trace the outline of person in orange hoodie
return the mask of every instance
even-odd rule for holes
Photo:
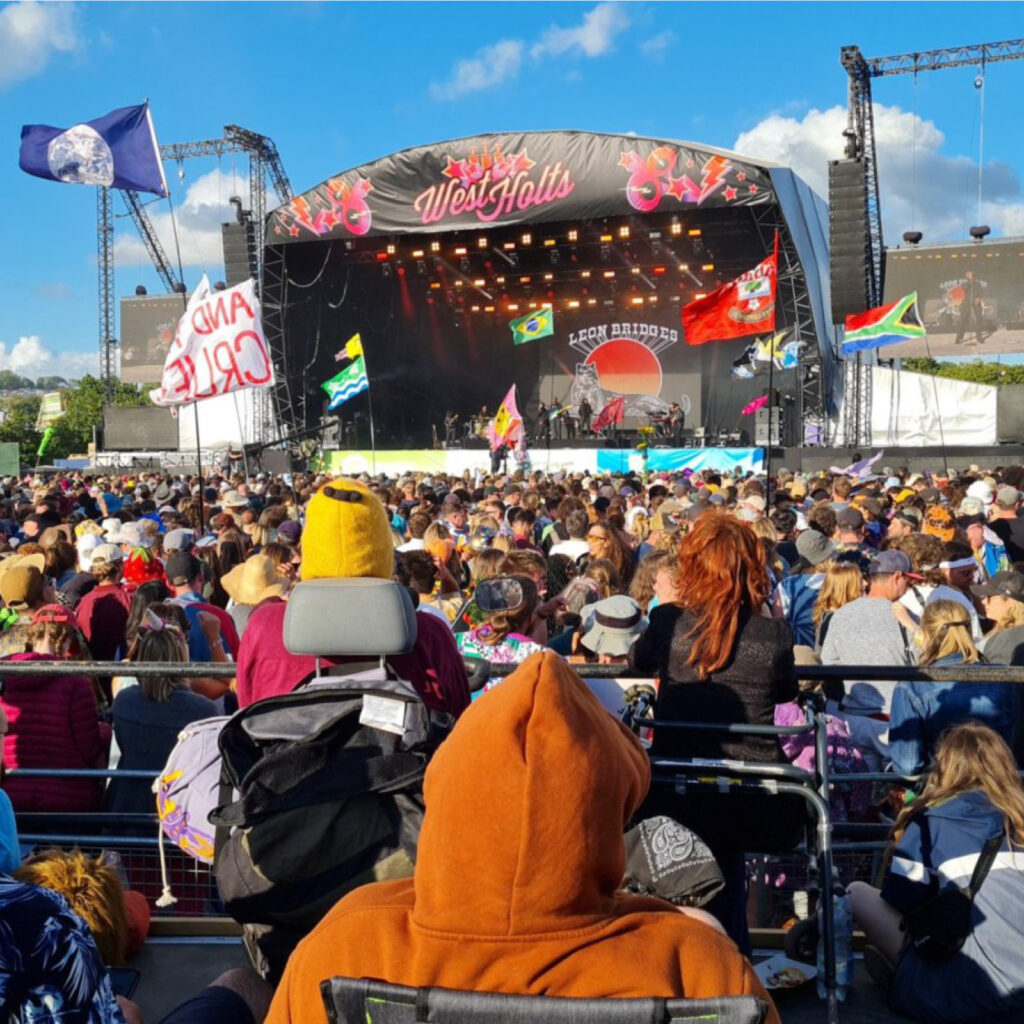
[[[603,708],[577,674],[559,657],[548,651],[532,655],[507,680],[474,703],[435,754],[424,779],[426,807],[414,878],[365,885],[342,898],[291,956],[267,1018],[267,1024],[327,1024],[319,984],[332,976],[366,977],[411,987],[431,986],[493,993],[597,998],[757,996],[769,1003],[768,1024],[781,1022],[749,963],[730,940],[698,911],[685,913],[656,898],[621,891],[626,860],[623,829],[645,797],[650,779],[647,755],[632,734]]]

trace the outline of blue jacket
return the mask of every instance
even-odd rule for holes
[[[904,951],[896,972],[891,997],[894,1008],[928,1024],[972,1024],[993,1021],[1007,1022],[1024,1020],[1024,959],[1021,955],[1021,923],[1024,919],[1024,848],[1011,846],[1005,841],[975,899],[973,929],[961,951],[949,960],[934,964],[920,958],[912,948]],[[985,842],[1004,829],[1004,818],[981,791],[971,791],[929,808],[914,816],[895,848],[882,888],[882,897],[903,914],[948,885],[966,886]]]
[[[889,736],[889,751],[893,769],[900,774],[918,774],[926,768],[939,734],[948,727],[971,720],[980,722],[994,729],[1013,749],[1019,702],[1017,685],[1012,683],[900,682],[895,688],[891,706]],[[939,660],[936,665],[962,664],[961,655],[953,655]]]

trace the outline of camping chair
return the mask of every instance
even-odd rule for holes
[[[694,1000],[655,997],[630,999],[589,998],[563,998],[543,996],[521,996],[452,990],[440,988],[410,988],[372,980],[337,977],[321,982],[321,994],[330,1024],[529,1024],[536,1021],[545,1024],[724,1024],[762,1024],[767,1013],[768,1004],[753,995]]]

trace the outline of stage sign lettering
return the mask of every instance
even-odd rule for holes
[[[570,132],[540,132],[508,135],[486,135],[403,151],[338,175],[286,203],[267,218],[267,242],[274,245],[324,238],[346,238],[473,228],[485,225],[510,225],[657,212],[681,212],[695,208],[761,205],[775,201],[768,173],[729,154],[634,137]]]

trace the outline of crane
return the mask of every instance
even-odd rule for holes
[[[982,75],[987,65],[1024,58],[1024,38],[975,44],[870,58],[864,56],[856,44],[840,48],[840,62],[848,76],[848,105],[847,124],[843,133],[845,140],[844,159],[836,162],[830,172],[859,161],[863,175],[864,197],[863,219],[867,252],[864,281],[864,309],[881,305],[884,287],[884,248],[876,153],[871,83],[874,78],[970,66],[980,68]],[[870,371],[862,368],[859,354],[848,366],[845,432],[847,443],[854,445],[868,444],[870,440]]]
[[[293,192],[275,143],[268,137],[235,125],[227,125],[222,138],[164,145],[160,146],[161,158],[178,162],[194,157],[221,156],[226,153],[244,153],[250,157],[250,200],[256,225],[254,263],[258,270],[257,289],[261,284],[264,247],[263,224],[266,212],[266,181],[268,177],[280,201],[290,199]],[[113,188],[99,187],[97,201],[97,237],[100,368],[109,400],[116,375],[116,318],[114,274]],[[118,189],[164,287],[170,292],[181,290],[183,283],[178,281],[139,195],[135,190]]]

